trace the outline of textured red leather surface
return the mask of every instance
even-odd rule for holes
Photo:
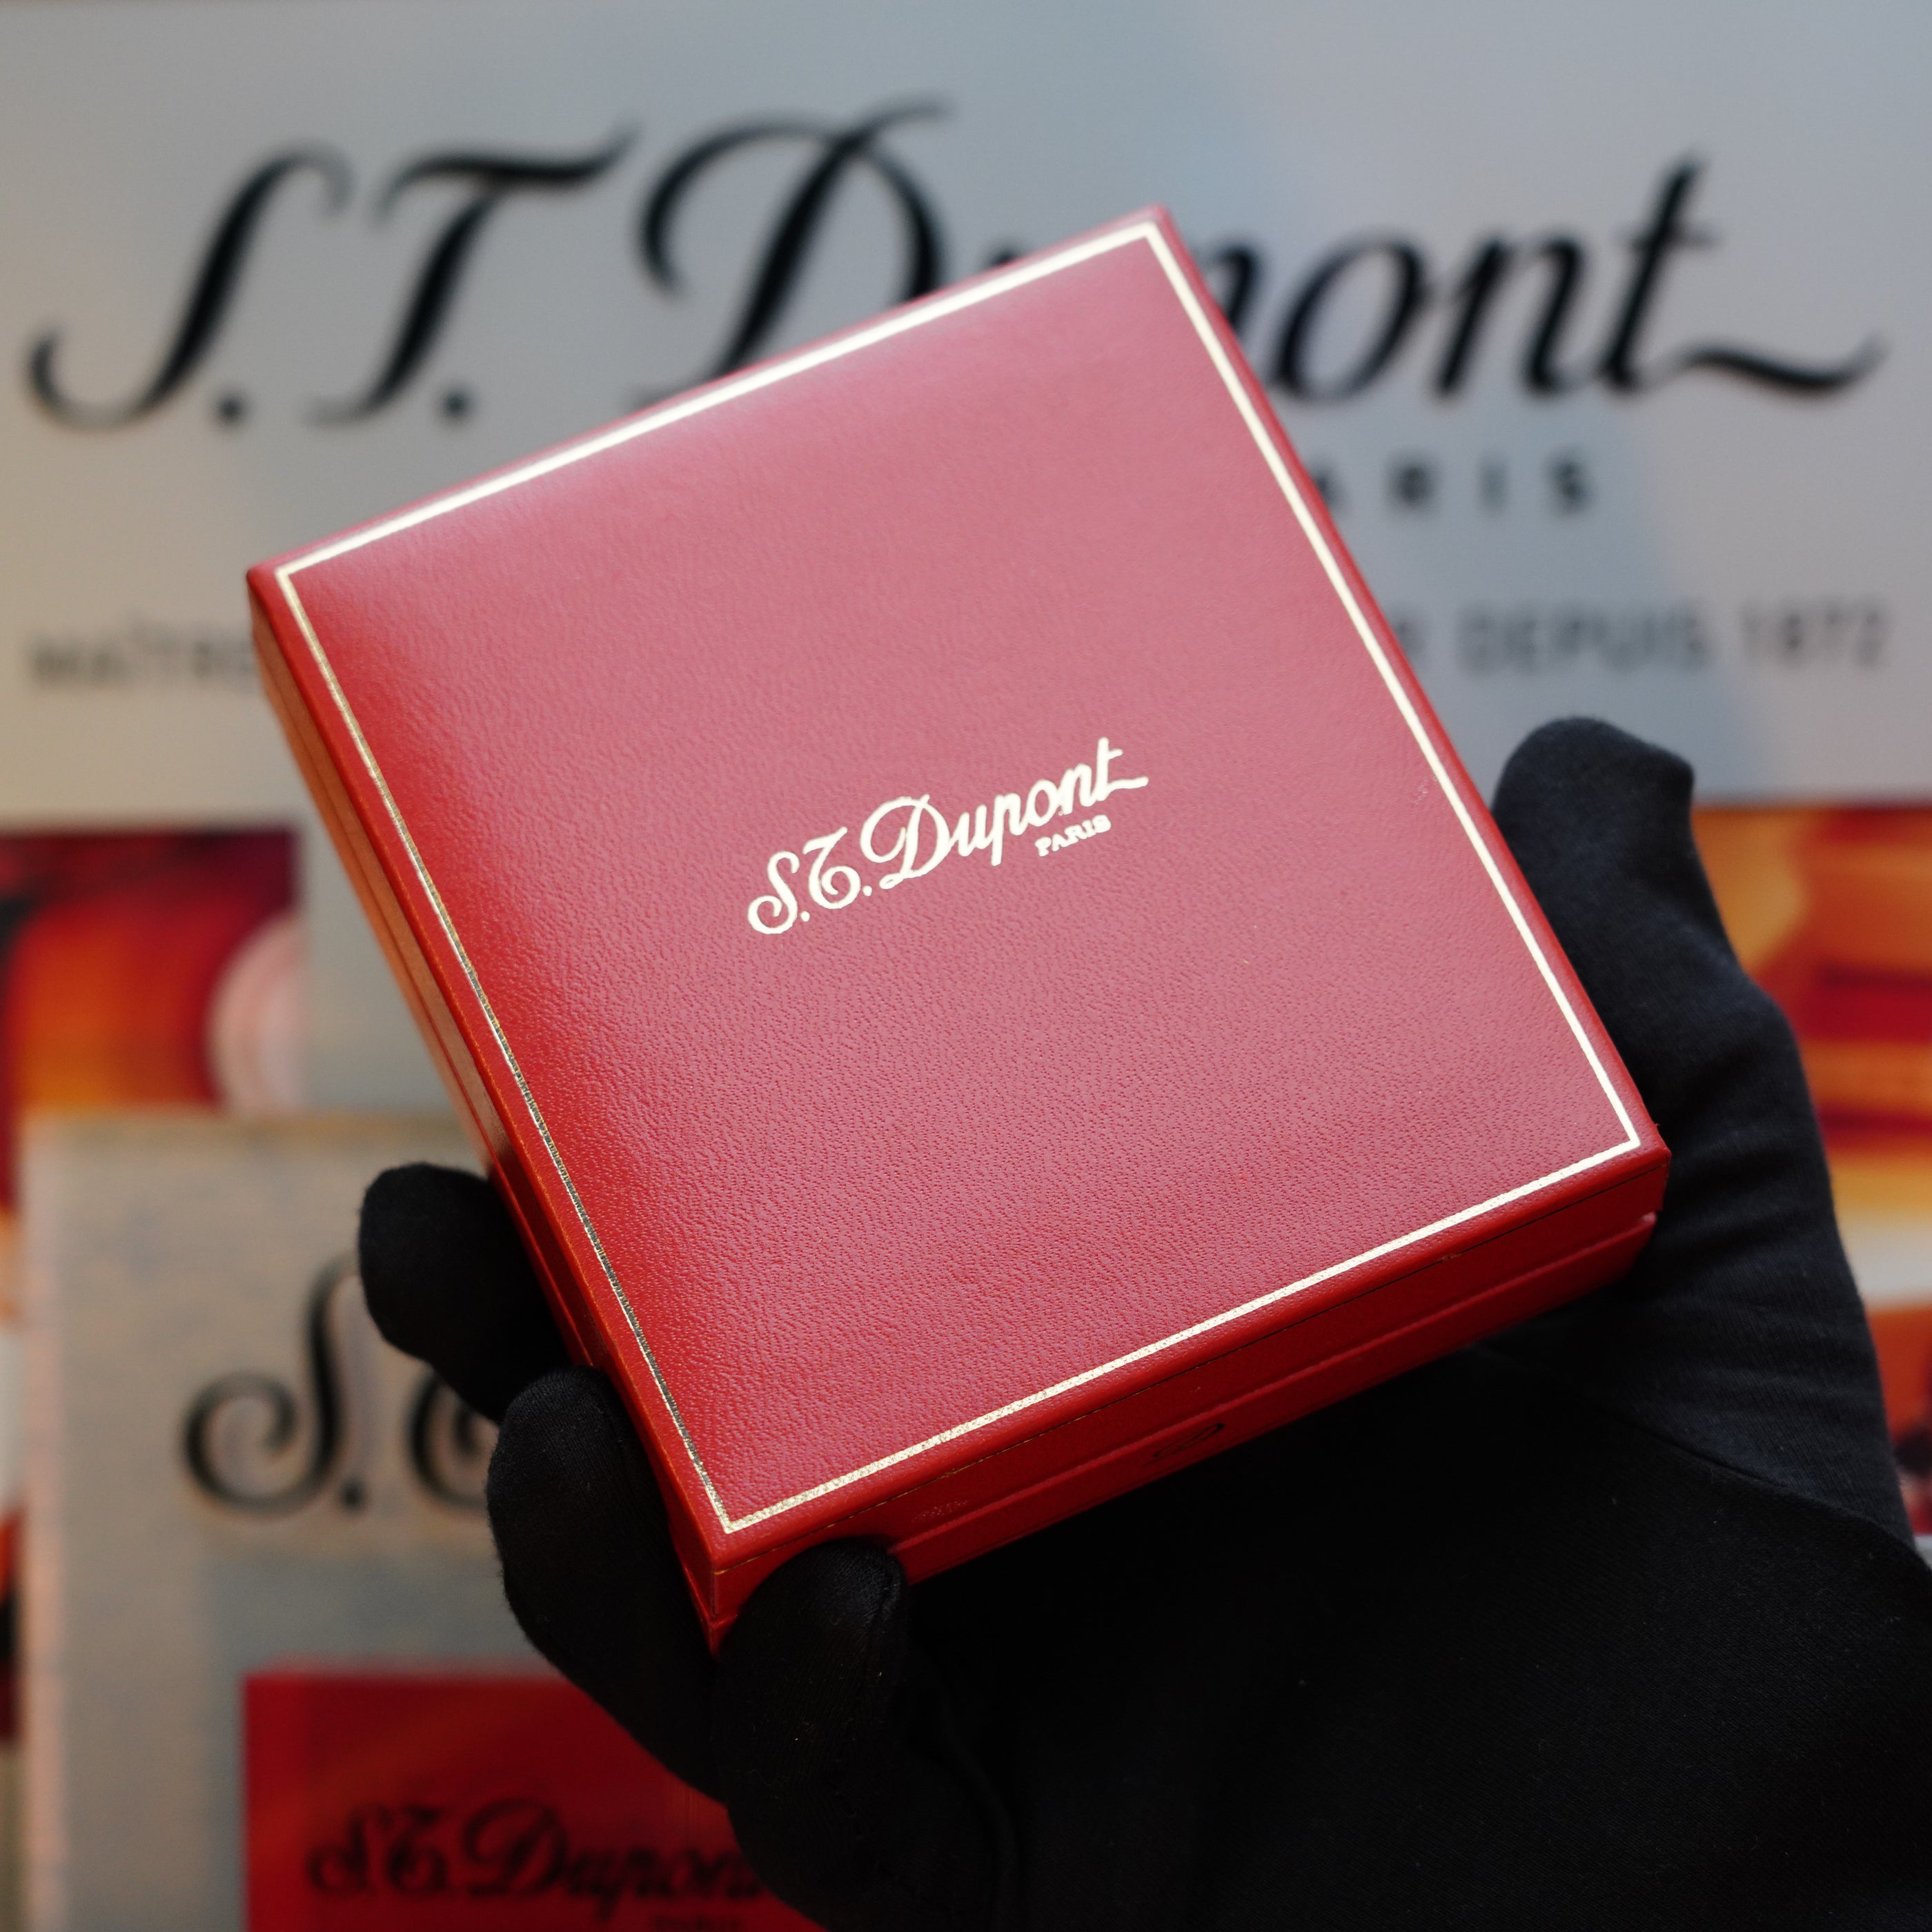
[[[1577,1256],[1629,1253],[1660,1192],[1666,1155],[1621,1066],[1164,217],[1136,218],[250,575],[268,684],[386,940],[579,1340],[624,1386],[667,1482],[693,1588],[716,1622],[781,1552],[853,1525],[910,1549],[940,1504],[998,1541],[1043,1482],[1086,1502],[1160,1472],[1095,1438],[1095,1414],[1153,1442],[1199,1413],[1346,1357],[1373,1378],[1376,1334],[1472,1333],[1453,1311],[1520,1279],[1587,1286]]]

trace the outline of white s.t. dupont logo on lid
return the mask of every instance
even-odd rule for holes
[[[1113,794],[1146,787],[1148,777],[1114,778],[1110,770],[1123,754],[1102,736],[1092,764],[1076,764],[1057,778],[1040,779],[1024,794],[1002,794],[950,820],[926,794],[896,797],[876,807],[860,828],[856,855],[883,870],[872,883],[866,883],[854,865],[829,862],[849,826],[804,842],[800,851],[776,851],[766,863],[766,877],[772,890],[750,902],[746,916],[754,932],[775,937],[810,919],[813,907],[827,911],[842,910],[878,889],[888,890],[930,873],[949,856],[988,852],[992,866],[1000,864],[1007,837],[1045,832],[1031,841],[1040,857],[1112,829],[1108,815],[1090,811]],[[790,883],[802,869],[809,905],[802,906]],[[1045,830],[1078,812],[1090,815],[1059,831]]]

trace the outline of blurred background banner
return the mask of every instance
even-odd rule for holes
[[[39,1928],[224,1932],[241,1922],[242,1677],[284,1658],[531,1660],[500,1594],[479,1494],[491,1433],[422,1368],[382,1344],[364,1313],[347,1245],[362,1187],[378,1168],[412,1158],[462,1162],[464,1144],[447,1122],[393,1115],[248,1122],[160,1110],[42,1114],[24,1135],[21,1163],[28,1307],[28,1576],[25,1624],[28,1922]]]
[[[0,744],[0,811],[13,818],[255,814],[296,808],[296,785],[252,686],[237,577],[242,566],[1151,200],[1172,206],[1479,776],[1529,724],[1560,710],[1596,710],[1692,753],[1718,793],[1871,794],[1916,788],[1924,767],[1918,713],[1932,691],[1932,564],[1916,532],[1924,493],[1932,268],[1914,239],[1932,142],[1922,104],[1932,16],[1915,4],[1630,4],[1557,14],[1524,0],[1323,8],[1246,0],[907,8],[878,0],[654,0],[630,6],[458,0],[0,8],[1,670],[12,691]]]

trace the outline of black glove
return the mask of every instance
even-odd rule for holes
[[[1656,1238],[1615,1287],[915,1588],[884,1552],[847,1542],[805,1552],[758,1591],[712,1664],[688,1602],[646,1460],[608,1384],[565,1361],[506,1216],[483,1183],[422,1166],[382,1176],[364,1208],[362,1271],[376,1322],[501,1426],[488,1496],[509,1601],[533,1643],[675,1772],[726,1802],[744,1850],[772,1889],[836,1932],[1239,1928],[1932,1926],[1932,1580],[1912,1550],[1888,1456],[1870,1344],[1834,1229],[1825,1166],[1789,1030],[1732,958],[1690,839],[1688,767],[1604,725],[1573,722],[1537,732],[1512,759],[1496,798],[1497,818],[1674,1153]]]

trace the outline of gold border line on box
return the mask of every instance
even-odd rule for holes
[[[728,1534],[742,1531],[1154,1356],[1400,1249],[1559,1183],[1634,1148],[1637,1132],[1569,1000],[1453,782],[1321,529],[1164,236],[1151,221],[1104,232],[550,452],[530,462],[330,542],[284,565],[275,573],[278,584],[619,1306],[722,1528]],[[1144,242],[1153,253],[1624,1130],[1615,1145],[878,1458],[860,1467],[736,1518],[729,1513],[707,1469],[539,1106],[292,580],[298,572],[1119,248]]]

